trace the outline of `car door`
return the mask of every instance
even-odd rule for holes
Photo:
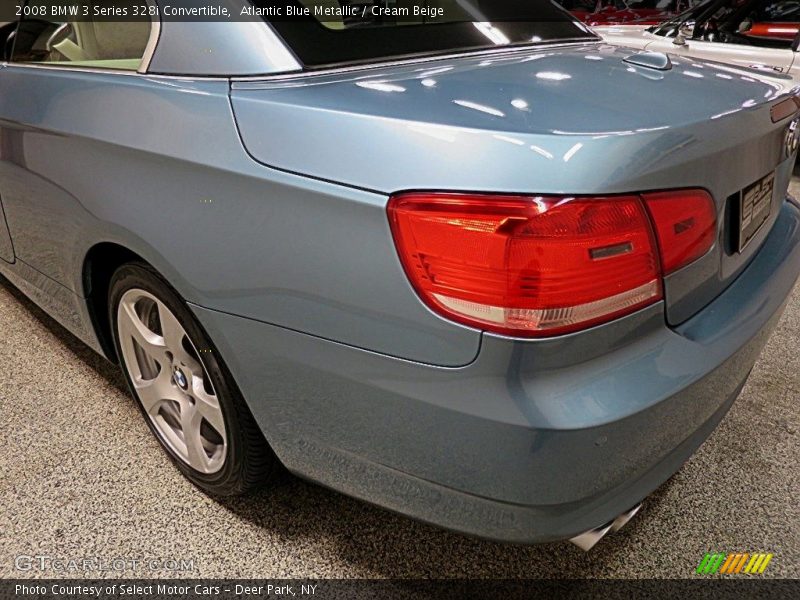
[[[0,71],[0,196],[5,217],[0,227],[0,256],[7,260],[14,256],[39,275],[66,286],[74,277],[74,257],[63,249],[78,247],[82,234],[81,226],[86,212],[82,202],[82,186],[93,177],[93,152],[100,152],[89,141],[103,123],[103,108],[119,101],[119,82],[132,81],[147,51],[151,30],[150,22],[73,21],[69,22],[23,17],[17,24],[4,67]],[[50,4],[49,0],[30,0],[28,7]],[[43,14],[33,8],[30,14]]]

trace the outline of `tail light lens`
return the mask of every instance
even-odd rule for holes
[[[643,198],[651,217],[658,240],[662,269],[665,275],[673,272],[687,265],[703,255],[712,247],[716,237],[716,215],[714,202],[710,195],[703,190],[680,190],[644,194]]]
[[[391,226],[400,257],[410,281],[423,300],[437,313],[474,327],[505,334],[532,337],[564,333],[616,318],[659,300],[662,296],[658,249],[646,211],[639,196],[584,198],[449,194],[439,193],[408,193],[391,197],[388,209]]]

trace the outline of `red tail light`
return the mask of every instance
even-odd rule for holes
[[[658,240],[660,252],[662,269],[665,275],[673,272],[687,265],[703,255],[712,247],[716,236],[716,216],[714,202],[710,195],[702,190],[681,190],[643,194],[643,198],[652,219]]]
[[[565,333],[615,318],[660,300],[662,295],[658,252],[646,211],[639,196],[624,196],[593,198],[507,196],[430,193],[408,193],[392,197],[388,208],[391,226],[400,257],[410,281],[423,300],[437,313],[474,327],[505,334],[531,337]]]

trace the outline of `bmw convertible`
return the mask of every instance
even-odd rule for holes
[[[120,366],[150,428],[176,466],[197,486],[212,495],[239,494],[271,481],[279,468],[358,498],[443,527],[491,539],[529,543],[571,539],[585,549],[626,523],[646,497],[676,472],[725,417],[779,318],[800,272],[800,205],[786,194],[798,144],[798,100],[788,83],[760,78],[750,69],[610,46],[568,13],[547,0],[444,1],[442,18],[370,11],[343,11],[322,0],[296,0],[308,12],[293,19],[267,16],[272,3],[220,0],[237,19],[179,19],[164,17],[162,0],[152,1],[144,18],[53,18],[45,0],[28,0],[24,13],[0,30],[0,273],[86,344]]]

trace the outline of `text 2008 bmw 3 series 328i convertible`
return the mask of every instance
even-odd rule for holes
[[[733,67],[608,46],[563,10],[544,0],[444,3],[447,21],[358,17],[272,19],[256,16],[225,22],[51,20],[25,17],[0,29],[6,52],[0,74],[0,272],[86,343],[120,365],[152,431],[180,470],[207,493],[242,493],[268,480],[280,463],[302,477],[416,518],[477,536],[525,543],[572,538],[585,548],[629,518],[643,499],[677,470],[728,412],[781,313],[800,271],[800,207],[786,194],[798,142],[798,101],[787,83]],[[238,15],[245,0],[225,1]]]

